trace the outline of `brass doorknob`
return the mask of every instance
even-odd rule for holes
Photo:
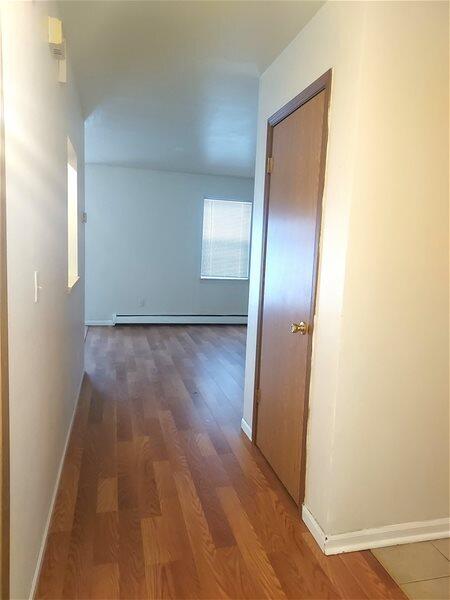
[[[303,321],[299,322],[301,323],[293,323],[291,326],[291,333],[299,333],[302,335],[306,335],[308,331],[308,325]]]

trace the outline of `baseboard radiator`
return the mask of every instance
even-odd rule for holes
[[[121,314],[115,314],[113,320],[112,325],[127,324],[247,324],[247,315],[227,314],[229,315],[200,315],[196,314],[172,315],[143,315]]]

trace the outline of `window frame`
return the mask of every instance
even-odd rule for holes
[[[68,136],[67,139],[67,156],[66,165],[67,187],[66,193],[67,223],[67,290],[70,293],[80,279],[79,270],[79,203],[78,166],[78,157],[74,146]],[[71,177],[70,176],[70,169],[74,170],[76,179],[75,194],[75,214],[70,214],[74,207],[71,204],[71,195],[73,191],[70,186]],[[70,247],[73,242],[74,248]]]
[[[234,281],[249,282],[250,276],[251,241],[252,237],[253,202],[246,200],[240,200],[222,197],[220,198],[206,196],[203,198],[202,209],[201,246],[200,251],[200,281]],[[250,205],[250,217],[249,240],[248,238],[249,247],[247,265],[247,277],[227,276],[208,276],[202,274],[203,253],[204,231],[205,205],[205,201],[216,202],[226,202]]]

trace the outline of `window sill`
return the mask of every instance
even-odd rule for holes
[[[248,282],[249,278],[248,277],[244,278],[234,277],[215,277],[213,276],[209,277],[205,276],[201,276],[200,279],[201,280],[209,281],[207,280],[231,281],[237,281]]]
[[[73,280],[69,285],[68,283],[67,289],[67,293],[71,293],[71,292],[76,285],[80,279],[80,275],[73,279]]]

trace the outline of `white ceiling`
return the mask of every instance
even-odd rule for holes
[[[168,170],[243,176],[253,176],[255,145],[258,77],[315,13],[323,2],[304,1],[99,1],[67,0],[60,4],[70,59],[74,68],[86,120],[86,161]]]

